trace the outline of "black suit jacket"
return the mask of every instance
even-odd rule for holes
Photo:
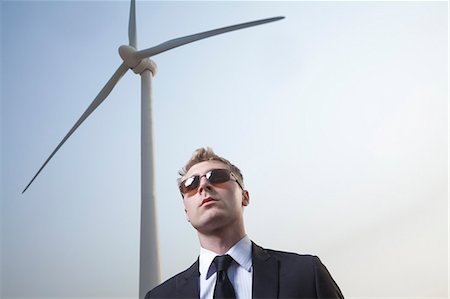
[[[272,250],[264,249],[253,243],[252,248],[253,276],[253,298],[344,298],[339,288],[324,265],[321,262],[318,257],[309,255],[302,255]],[[186,270],[176,275],[147,293],[146,298],[199,298],[199,260]]]

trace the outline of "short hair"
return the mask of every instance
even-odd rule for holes
[[[178,186],[181,182],[181,178],[189,171],[189,169],[193,166],[201,162],[208,161],[212,160],[221,162],[227,165],[229,169],[236,177],[240,184],[244,187],[244,183],[243,176],[239,168],[233,164],[228,160],[214,153],[213,149],[209,147],[204,148],[200,148],[195,150],[191,157],[185,165],[178,173],[181,177],[177,179]]]

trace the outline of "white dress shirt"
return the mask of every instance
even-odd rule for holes
[[[234,260],[228,268],[227,273],[235,291],[236,299],[247,299],[252,297],[252,245],[248,236],[244,236],[243,238],[225,253],[231,256]],[[216,281],[216,272],[215,265],[211,263],[218,254],[201,247],[199,260],[200,282],[200,299],[212,299]]]

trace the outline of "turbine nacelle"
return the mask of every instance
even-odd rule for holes
[[[145,58],[141,59],[137,58],[137,51],[134,47],[127,45],[123,45],[119,47],[119,54],[126,66],[133,70],[136,74],[140,74],[146,70],[150,70],[154,76],[156,73],[157,67],[156,63],[149,58]]]

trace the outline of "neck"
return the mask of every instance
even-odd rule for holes
[[[199,240],[202,247],[206,249],[214,252],[220,255],[224,254],[232,247],[237,243],[246,235],[244,229],[236,231],[227,230],[222,232],[215,232],[211,234],[206,234],[199,232],[198,233]]]

